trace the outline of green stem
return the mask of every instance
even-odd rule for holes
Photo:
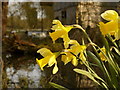
[[[103,70],[105,76],[106,74],[108,78],[108,82],[111,83],[111,79],[109,74],[104,64],[104,62],[103,64],[98,53],[94,45],[92,45],[93,48],[96,54],[100,61],[103,68],[102,70]],[[91,39],[89,37],[85,30],[84,28],[83,30],[82,26],[80,29],[82,30],[90,43],[93,43]],[[106,80],[106,77],[105,78]]]

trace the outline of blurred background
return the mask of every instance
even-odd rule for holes
[[[55,51],[59,51],[63,50],[62,39],[58,39],[55,44],[53,44],[51,38],[49,37],[49,33],[51,30],[52,24],[52,20],[56,19],[59,20],[65,25],[79,24],[86,30],[90,37],[93,41],[94,42],[101,46],[101,39],[99,36],[100,32],[99,31],[98,24],[100,21],[104,21],[100,16],[100,14],[106,10],[111,9],[116,10],[119,14],[120,12],[120,3],[118,2],[91,2],[93,1],[87,2],[26,2],[22,1],[24,2],[10,2],[11,1],[1,3],[2,7],[1,16],[2,14],[2,58],[0,61],[0,65],[1,69],[0,71],[2,74],[2,79],[0,79],[3,88],[51,88],[51,86],[47,83],[50,81],[54,82],[69,88],[90,88],[97,87],[95,83],[83,76],[80,76],[72,71],[74,67],[71,63],[69,63],[65,66],[64,67],[63,62],[59,62],[59,71],[56,75],[52,75],[52,68],[54,67],[49,68],[45,68],[44,72],[40,70],[40,69],[36,62],[36,58],[42,58],[42,56],[36,53],[38,49],[45,47],[49,49],[54,52]],[[74,29],[69,32],[70,39],[77,39],[80,44],[82,39],[83,38],[84,38],[86,43],[88,42],[87,41],[81,31],[76,29]],[[81,66],[83,65],[78,65],[79,68],[85,68]],[[58,61],[60,61],[60,58],[58,58]]]

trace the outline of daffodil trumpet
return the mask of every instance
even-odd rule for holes
[[[61,22],[58,20],[53,20],[52,24],[53,23],[54,24],[51,29],[55,31],[51,33],[49,33],[49,34],[52,39],[53,43],[55,43],[55,41],[59,38],[63,38],[64,43],[64,47],[67,48],[68,48],[68,43],[70,40],[69,35],[68,37],[68,33],[73,27],[74,29],[73,25],[67,26],[63,26]]]
[[[45,48],[41,48],[43,49],[40,49],[36,52],[39,53],[45,58],[39,59],[41,60],[36,59],[37,62],[41,69],[42,71],[44,66],[45,67],[48,63],[48,67],[50,67],[54,65],[53,72],[53,74],[56,74],[58,71],[57,63],[56,59],[60,54],[60,52],[52,53],[49,49]]]
[[[116,40],[120,39],[120,18],[118,14],[115,10],[109,10],[105,11],[105,12],[101,14],[101,17],[106,20],[110,22],[105,23],[101,22],[99,24],[100,30],[101,32],[104,36],[108,34],[113,35],[115,36],[115,40]]]

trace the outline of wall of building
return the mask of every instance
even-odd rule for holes
[[[100,23],[101,19],[100,14],[106,10],[111,9],[113,9],[119,12],[118,8],[117,7],[119,3],[117,2],[55,2],[53,8],[54,6],[54,17],[55,19],[59,19],[63,24],[72,24],[76,23],[76,19],[78,19],[78,23],[84,27],[85,28],[87,28],[89,25],[91,28],[95,28],[96,27],[96,23],[97,25],[99,21]],[[66,14],[66,15],[63,14],[67,13]]]
[[[74,24],[76,20],[76,11],[77,3],[75,2],[57,2],[55,3],[54,4],[54,17],[55,19],[59,19],[63,24]]]

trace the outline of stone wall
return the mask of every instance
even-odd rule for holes
[[[100,14],[106,10],[110,9],[114,9],[114,10],[118,11],[117,8],[118,3],[114,2],[81,2],[79,3],[77,9],[78,7],[78,14],[79,24],[83,26],[85,28],[87,28],[89,26],[92,28],[96,28],[97,25],[101,20]]]

